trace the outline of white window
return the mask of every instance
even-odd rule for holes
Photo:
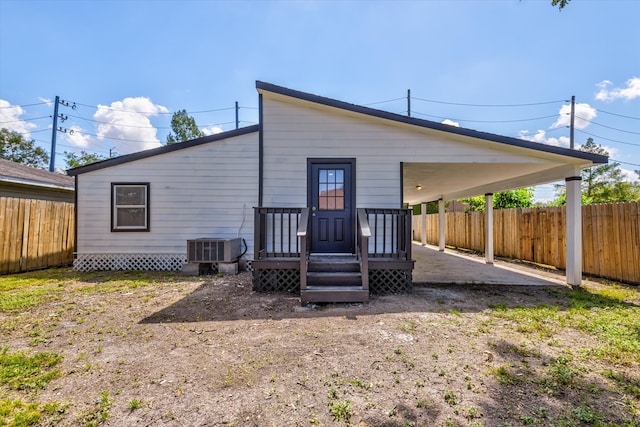
[[[149,231],[149,183],[112,183],[112,231]]]

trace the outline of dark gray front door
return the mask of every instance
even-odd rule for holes
[[[309,205],[312,209],[311,240],[311,252],[318,253],[354,253],[354,188],[353,172],[355,168],[355,160],[347,159],[322,159],[320,160],[309,160],[309,170],[308,185]]]

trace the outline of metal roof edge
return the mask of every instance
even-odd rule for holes
[[[180,150],[197,146],[221,140],[256,132],[259,130],[259,124],[245,127],[203,137],[187,141],[159,147],[143,151],[133,153],[101,161],[71,169],[66,172],[70,176],[74,176],[126,163]]]
[[[506,136],[465,128],[452,126],[428,120],[411,117],[337,100],[292,89],[261,81],[256,81],[256,89],[286,96],[323,105],[402,123],[449,133],[476,138],[512,146],[581,159],[588,160],[596,164],[608,163],[608,157],[592,153],[566,148],[542,144],[517,138]]]

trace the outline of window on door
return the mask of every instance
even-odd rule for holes
[[[319,169],[319,177],[318,181],[319,189],[319,203],[318,210],[344,210],[344,169]]]

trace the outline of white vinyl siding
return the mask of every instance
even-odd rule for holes
[[[400,208],[400,162],[449,163],[529,163],[536,161],[526,157],[505,146],[499,150],[486,143],[468,137],[449,134],[444,137],[442,132],[420,128],[400,123],[386,124],[384,120],[345,111],[298,101],[289,102],[272,98],[267,93],[263,95],[264,161],[264,206],[307,206],[307,158],[356,158],[356,207]]]
[[[258,205],[258,132],[248,134],[163,154],[78,175],[78,253],[186,253],[186,240],[203,237],[228,238],[243,237],[249,246],[248,255],[253,254],[253,207]],[[150,231],[146,233],[115,233],[110,230],[111,182],[148,182],[150,186]]]

